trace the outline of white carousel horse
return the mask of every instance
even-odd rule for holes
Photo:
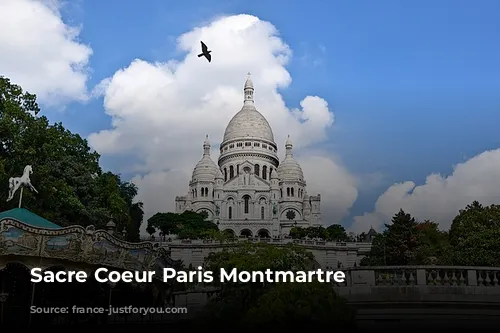
[[[38,193],[38,192],[31,183],[30,176],[33,172],[32,167],[31,165],[27,165],[24,169],[23,174],[21,177],[11,177],[9,180],[9,195],[7,199],[7,202],[13,199],[14,195],[21,186],[25,186],[29,188],[32,192]]]

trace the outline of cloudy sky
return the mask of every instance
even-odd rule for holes
[[[159,211],[172,211],[174,196],[185,194],[192,169],[201,156],[205,134],[211,138],[214,161],[226,124],[242,105],[242,88],[247,72],[252,72],[257,107],[271,123],[278,144],[283,147],[286,135],[290,134],[306,176],[309,194],[321,193],[325,224],[340,223],[355,232],[365,231],[372,226],[378,230],[400,207],[422,219],[432,219],[447,229],[458,210],[474,200],[487,204],[500,203],[500,44],[499,2],[495,0],[469,1],[452,0],[384,1],[248,1],[232,0],[216,2],[188,0],[176,2],[160,0],[126,1],[73,0],[69,1],[0,0],[0,73],[38,96],[45,115],[88,138],[91,146],[101,153],[103,166],[132,180],[139,186],[147,217]],[[214,51],[212,64],[196,57],[201,39]]]

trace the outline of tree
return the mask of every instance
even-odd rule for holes
[[[383,233],[376,236],[372,243],[372,247],[369,254],[361,263],[363,265],[406,265],[410,263],[415,263],[420,242],[419,236],[418,223],[411,215],[406,213],[401,209],[392,219],[392,223],[385,225],[387,229]]]
[[[150,226],[160,230],[165,235],[173,234],[177,235],[179,239],[204,239],[209,238],[210,234],[209,231],[218,231],[218,226],[209,221],[206,221],[206,213],[198,213],[190,211],[186,211],[180,214],[174,213],[157,213],[148,219],[148,226]]]
[[[375,236],[372,240],[372,245],[370,251],[367,256],[363,258],[360,262],[361,266],[387,266],[386,247],[386,233],[380,233]]]
[[[294,239],[317,238],[324,240],[331,241],[348,241],[350,240],[343,226],[335,224],[331,225],[325,229],[325,228],[321,226],[317,227],[306,227],[308,228],[293,227],[290,231],[289,235]]]
[[[256,327],[265,327],[269,329],[300,327],[317,328],[326,324],[331,325],[334,321],[338,328],[351,323],[353,316],[343,301],[335,293],[332,285],[315,283],[261,283],[257,282],[243,283],[225,282],[224,284],[216,283],[221,289],[217,297],[208,304],[205,311],[199,319],[204,327],[211,326],[215,329],[244,323],[245,331],[255,331]],[[315,267],[313,255],[304,249],[293,245],[289,245],[281,247],[260,243],[244,243],[216,253],[211,253],[206,259],[205,268],[216,273],[222,268],[229,270],[235,268],[239,271],[284,271],[309,270]],[[213,280],[218,281],[217,275]]]
[[[448,233],[439,230],[437,223],[427,220],[423,222],[418,222],[410,215],[401,210],[392,218],[392,224],[386,226],[387,229],[382,233],[375,235],[372,241],[372,246],[369,254],[359,263],[363,266],[400,265],[415,264],[413,265],[441,264],[443,265],[450,264],[450,247],[448,239]]]
[[[38,194],[25,190],[23,194],[23,206],[37,214],[62,226],[79,224],[85,226],[92,224],[99,228],[104,226],[112,218],[121,232],[126,227],[128,237],[136,240],[142,217],[142,204],[132,202],[137,192],[133,185],[122,181],[119,176],[109,172],[103,172],[99,165],[99,154],[91,150],[86,140],[64,128],[61,123],[50,124],[47,118],[39,115],[40,109],[36,101],[36,96],[23,91],[21,87],[11,83],[9,79],[0,76],[0,183],[7,184],[9,178],[21,175],[26,165],[32,165],[34,172],[31,176],[33,185],[38,189]],[[9,209],[17,207],[17,199],[6,203],[7,191],[0,191],[0,198],[3,208]]]
[[[148,225],[146,229],[146,231],[151,237],[156,231],[156,230],[152,225]]]
[[[335,327],[337,330],[345,328],[354,328],[355,313],[346,304],[345,300],[341,299],[333,290],[331,285],[315,281],[310,283],[281,283],[272,288],[266,293],[259,297],[255,305],[250,308],[243,318],[243,323],[248,331],[255,332],[263,327],[288,331],[304,331],[321,330],[327,327]]]
[[[348,241],[349,238],[346,231],[344,227],[338,224],[332,224],[326,228],[327,235],[329,241],[339,241],[344,242]]]
[[[388,265],[406,265],[414,261],[416,257],[416,251],[419,245],[419,233],[417,227],[418,223],[411,215],[406,213],[402,209],[392,218],[392,224],[385,226],[387,227],[385,241],[385,250]]]
[[[453,221],[450,230],[451,258],[453,265],[459,265],[482,266],[500,266],[500,205],[482,206],[477,200],[470,204],[456,216]]]
[[[416,264],[438,264],[445,265],[450,264],[450,246],[447,232],[441,231],[438,228],[438,223],[427,220],[421,223],[418,223],[417,228],[419,235],[419,245],[416,252]]]

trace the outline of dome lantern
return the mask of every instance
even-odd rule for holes
[[[211,146],[208,138],[208,134],[207,133],[205,140],[203,144],[204,153],[202,154],[205,156],[210,156],[210,152]]]
[[[250,77],[250,72],[246,75],[248,75],[247,79],[245,83],[244,90],[244,104],[253,104],[254,102],[253,98],[254,90],[253,83]]]

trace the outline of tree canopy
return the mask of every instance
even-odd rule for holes
[[[449,248],[447,233],[439,231],[437,223],[429,221],[419,222],[409,214],[401,210],[392,218],[392,224],[386,224],[386,230],[374,237],[369,255],[361,261],[362,265],[376,266],[385,265],[410,265],[438,263],[445,263],[448,259],[447,255]]]
[[[317,227],[309,227],[305,228],[295,227],[292,228],[289,234],[292,238],[297,239],[313,238],[317,238],[322,239],[328,241],[349,241],[350,237],[348,236],[344,227],[338,224],[334,224],[325,228],[321,226]]]
[[[466,266],[500,266],[500,205],[483,206],[477,200],[459,212],[454,219],[449,232],[439,230],[437,223],[428,220],[421,222],[416,221],[413,217],[402,210],[393,217],[391,224],[386,225],[386,231],[374,237],[371,250],[368,256],[362,260],[361,264],[373,266],[382,265],[425,265],[432,264]]]
[[[453,221],[450,230],[450,243],[452,248],[451,255],[451,262],[456,265],[487,266],[500,266],[500,205],[483,206],[478,201],[474,201],[458,214]]]
[[[134,202],[138,189],[134,184],[122,180],[119,175],[103,171],[99,164],[100,155],[89,147],[87,140],[68,130],[60,123],[50,124],[48,118],[39,115],[40,108],[36,101],[36,96],[24,91],[20,86],[13,84],[6,77],[0,77],[0,184],[7,184],[10,177],[21,176],[26,165],[31,165],[34,172],[30,177],[34,186],[38,190],[38,194],[27,191],[23,191],[23,207],[61,226],[77,225],[103,227],[111,218],[116,224],[119,232],[126,228],[128,240],[139,240],[139,229],[143,216],[142,202]],[[0,191],[0,205],[3,210],[17,207],[18,200],[7,202],[8,190]]]
[[[268,329],[314,329],[334,325],[339,328],[353,324],[354,314],[344,301],[335,293],[332,284],[315,282],[311,283],[241,283],[226,282],[217,284],[222,289],[217,297],[211,301],[200,318],[200,322],[205,326],[212,326],[216,327],[240,324],[248,331],[264,327]],[[221,267],[229,271],[235,268],[239,271],[284,271],[309,270],[315,266],[313,255],[304,249],[293,245],[279,247],[263,243],[252,243],[246,242],[240,245],[228,248],[220,252],[210,254],[207,258],[205,264],[206,269],[218,273]]]
[[[198,213],[190,211],[186,211],[180,214],[174,213],[157,213],[148,219],[148,228],[151,234],[158,230],[165,236],[171,234],[176,235],[180,239],[201,239],[212,238],[217,234],[218,236],[218,227],[213,223],[206,220],[206,213]]]

